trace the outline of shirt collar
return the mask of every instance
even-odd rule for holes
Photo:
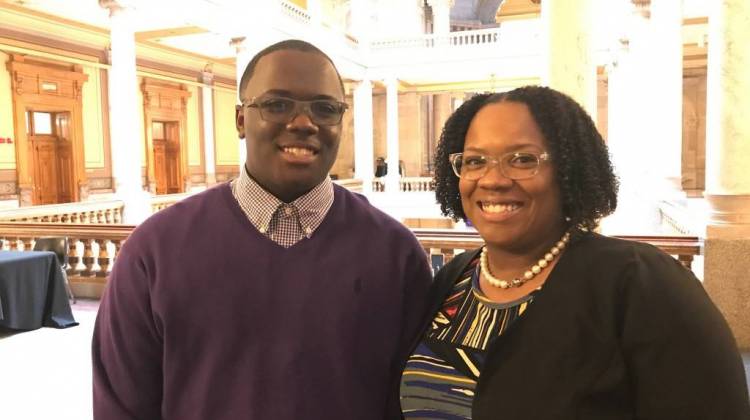
[[[252,224],[261,232],[266,232],[274,215],[280,207],[289,206],[296,208],[301,226],[308,237],[320,226],[334,200],[333,183],[328,176],[319,184],[307,193],[299,197],[290,203],[286,204],[275,196],[266,190],[251,177],[244,164],[240,174],[234,183],[235,196],[240,206]]]

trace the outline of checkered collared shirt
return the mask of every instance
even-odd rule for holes
[[[310,191],[290,203],[285,203],[267,191],[251,178],[244,167],[239,176],[231,182],[232,193],[250,222],[264,235],[285,248],[290,247],[304,238],[310,238],[322,222],[333,203],[334,198],[333,183],[328,177]]]

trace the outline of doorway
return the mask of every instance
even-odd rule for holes
[[[33,193],[33,205],[39,205],[75,202],[74,184],[73,149],[70,132],[71,112],[63,111],[47,111],[27,110],[26,114],[27,130],[27,137],[30,142],[32,154],[32,172],[34,188]]]
[[[154,173],[156,186],[155,190],[156,195],[165,194],[173,194],[183,192],[180,180],[182,179],[180,163],[180,154],[179,121],[152,121],[152,131],[154,162]]]

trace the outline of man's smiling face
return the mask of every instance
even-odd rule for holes
[[[261,186],[284,202],[290,202],[309,191],[324,180],[336,159],[341,133],[341,123],[334,125],[318,125],[313,122],[307,112],[300,111],[287,123],[267,122],[261,116],[259,108],[244,106],[237,110],[237,129],[246,139],[246,167],[249,173]],[[260,59],[241,97],[246,105],[254,98],[264,99],[278,97],[300,100],[326,99],[340,101],[344,100],[339,77],[332,63],[319,53],[288,49],[271,52]]]

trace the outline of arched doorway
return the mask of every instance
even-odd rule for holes
[[[88,78],[79,65],[69,65],[32,59],[19,55],[12,55],[7,67],[11,74],[13,90],[14,128],[16,139],[16,167],[18,178],[19,204],[23,206],[75,202],[86,198],[86,187],[83,148],[83,133],[81,88]]]

